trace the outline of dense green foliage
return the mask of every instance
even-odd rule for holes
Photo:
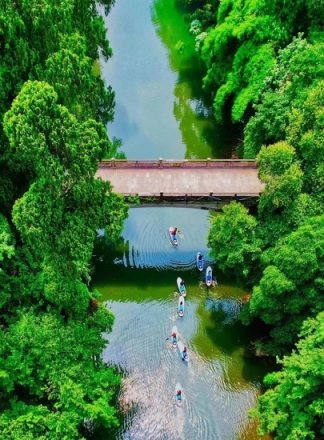
[[[284,366],[282,371],[270,374],[266,377],[265,384],[272,388],[259,398],[259,405],[258,410],[254,410],[252,414],[260,419],[261,423],[259,434],[263,435],[269,432],[275,432],[277,440],[289,440],[318,439],[324,437],[324,403],[323,392],[324,370],[323,362],[324,324],[324,313],[322,312],[314,319],[305,320],[300,336],[302,336],[297,345],[297,350],[294,350],[290,356],[286,356],[281,360],[277,360]]]
[[[90,292],[88,287],[91,277],[90,261],[97,229],[104,228],[108,239],[112,242],[119,237],[128,211],[123,199],[112,192],[110,183],[95,179],[98,162],[113,149],[106,132],[105,124],[113,118],[114,95],[110,87],[106,88],[96,69],[98,50],[107,59],[111,54],[103,19],[97,12],[97,2],[90,0],[3,1],[0,7],[0,122],[0,411],[1,439],[81,439],[86,435],[85,422],[87,426],[100,425],[108,427],[117,423],[115,410],[109,403],[121,379],[101,361],[101,353],[107,342],[102,334],[111,330],[115,317],[98,302],[96,292]],[[108,12],[113,0],[100,2]]]
[[[209,233],[209,240],[208,245],[212,249],[211,254],[217,261],[219,268],[228,273],[233,272],[239,277],[242,273],[245,278],[253,276],[254,268],[253,261],[260,257],[260,241],[256,236],[254,230],[256,226],[256,221],[241,204],[236,203],[232,203],[224,207],[224,215],[217,218]]]
[[[265,2],[261,0],[224,0],[220,2],[207,0],[198,2],[191,2],[187,0],[181,0],[184,5],[195,5],[196,9],[190,16],[194,24],[192,30],[199,44],[197,45],[207,69],[207,73],[204,79],[204,84],[211,92],[214,97],[214,108],[216,119],[222,121],[222,110],[227,100],[233,101],[232,112],[232,119],[236,122],[251,114],[252,106],[258,102],[270,69],[274,67],[279,50],[286,47],[300,31],[311,38],[316,38],[321,31],[321,19],[324,9],[324,4],[320,1],[305,0],[295,1],[276,0],[272,2]]]
[[[321,397],[324,384],[323,372],[320,368],[322,351],[324,279],[323,275],[324,175],[324,126],[323,120],[324,98],[324,41],[323,22],[324,2],[309,0],[275,0],[271,2],[260,0],[224,0],[214,4],[214,21],[200,14],[211,2],[206,0],[196,4],[196,11],[191,14],[191,31],[196,37],[196,46],[207,69],[204,84],[214,98],[215,118],[221,121],[225,103],[231,104],[233,122],[241,121],[244,131],[242,150],[245,158],[257,158],[260,178],[265,184],[256,212],[252,214],[236,203],[227,206],[222,216],[215,217],[208,236],[208,243],[222,271],[234,273],[240,282],[252,289],[252,298],[242,309],[241,318],[246,325],[259,318],[269,327],[269,338],[263,342],[265,350],[274,355],[284,355],[281,372],[268,376],[265,381],[270,388],[260,400],[259,407],[253,414],[261,420],[261,435],[271,431],[278,439],[314,439],[323,437],[323,401]],[[181,1],[187,6],[195,3]]]

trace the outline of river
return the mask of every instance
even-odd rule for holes
[[[213,216],[221,214],[196,209],[151,207],[131,209],[120,242],[112,248],[102,236],[97,241],[93,262],[95,270],[92,286],[102,294],[102,299],[115,315],[113,331],[108,335],[109,343],[103,354],[104,361],[117,368],[124,378],[119,398],[121,427],[112,431],[96,431],[93,439],[198,440],[252,440],[260,438],[256,433],[256,422],[248,420],[247,411],[254,406],[262,389],[261,382],[269,367],[265,361],[246,357],[246,350],[255,336],[250,329],[241,325],[237,318],[242,304],[242,298],[246,293],[217,269],[217,263],[209,258],[206,238]],[[191,46],[192,38],[188,36],[182,13],[176,9],[174,0],[118,0],[106,20],[109,40],[114,52],[113,58],[102,65],[103,76],[116,92],[116,110],[114,122],[108,126],[109,135],[122,139],[124,152],[128,158],[184,158],[229,157],[236,133],[231,125],[220,127],[213,121],[210,105],[200,86],[202,72],[198,68],[198,61]],[[196,267],[195,259],[198,251],[203,253],[207,264],[212,265],[217,284],[208,289]],[[177,325],[180,337],[189,348],[190,364],[184,363],[168,339],[173,325]],[[182,319],[178,317],[176,308],[178,299],[176,281],[179,275],[185,280],[187,291],[185,315]],[[177,382],[182,383],[185,399],[180,409],[174,405],[174,389]],[[174,248],[169,239],[167,228],[175,224],[180,230],[179,246]],[[179,41],[184,48],[181,53],[175,48]]]
[[[114,55],[107,63],[102,63],[102,73],[107,83],[111,84],[116,94],[115,120],[108,128],[110,137],[122,138],[123,145],[122,149],[129,159],[187,158],[226,158],[231,157],[233,147],[238,141],[239,131],[237,126],[233,126],[225,115],[225,125],[217,125],[212,115],[212,103],[201,87],[203,72],[194,48],[194,39],[189,34],[181,12],[174,7],[175,0],[117,0],[115,6],[107,18],[108,36]],[[183,50],[178,51],[179,41]]]

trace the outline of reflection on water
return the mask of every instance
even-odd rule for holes
[[[253,337],[247,328],[242,326],[237,319],[241,304],[241,297],[246,293],[219,274],[216,261],[208,260],[208,250],[206,244],[210,215],[207,211],[182,208],[143,208],[130,210],[130,217],[126,220],[121,243],[113,249],[101,237],[95,250],[94,263],[97,271],[92,285],[100,291],[106,304],[116,316],[113,332],[109,336],[109,344],[103,354],[105,361],[118,367],[124,379],[119,399],[122,412],[121,427],[114,433],[96,433],[95,439],[183,439],[188,440],[223,439],[257,439],[255,424],[247,419],[247,410],[254,406],[261,387],[261,381],[267,369],[263,362],[243,357],[244,349]],[[203,283],[203,275],[196,268],[196,253],[202,251],[212,268],[219,284],[209,289]],[[190,355],[189,365],[182,361],[178,351],[173,349],[169,338],[173,324],[177,326],[180,338],[187,345]],[[177,314],[177,292],[176,280],[179,275],[185,280],[187,290],[185,316],[180,319]],[[181,408],[174,406],[174,389],[177,382],[181,383],[186,397]],[[180,231],[179,247],[172,247],[167,231],[170,225],[176,225]]]
[[[230,123],[230,116],[225,116],[226,121],[222,127],[214,122],[211,98],[202,91],[202,79],[205,73],[194,50],[194,38],[189,33],[181,12],[177,9],[175,0],[118,0],[108,17],[104,17],[108,31],[107,37],[113,50],[113,57],[107,62],[101,61],[103,78],[111,85],[116,94],[115,120],[108,127],[109,136],[121,138],[123,143],[122,149],[129,159],[136,158],[156,159],[160,157],[167,158],[225,158],[230,156],[232,148],[237,142],[238,135],[237,128]],[[183,43],[183,50],[179,52],[176,45],[179,41]]]
[[[195,44],[194,37],[188,33],[188,26],[185,22],[183,13],[177,9],[175,0],[153,0],[152,15],[157,34],[167,49],[170,68],[177,73],[177,80],[174,85],[174,102],[173,113],[181,132],[182,142],[186,147],[185,158],[226,158],[231,157],[233,147],[237,145],[238,140],[239,126],[231,124],[229,111],[224,113],[224,125],[216,124],[213,114],[213,100],[209,93],[202,90],[202,78],[206,75],[205,67],[194,48]],[[180,41],[182,50],[176,50]]]

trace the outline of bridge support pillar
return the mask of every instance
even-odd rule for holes
[[[163,192],[160,192],[160,202],[164,201],[163,200]]]
[[[207,157],[206,167],[209,167],[210,165],[210,160],[212,159],[208,158]]]
[[[163,159],[161,158],[159,158],[159,163],[158,167],[161,168],[163,168]]]

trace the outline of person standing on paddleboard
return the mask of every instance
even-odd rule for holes
[[[181,312],[183,312],[184,308],[183,307],[183,303],[181,300],[179,310]]]

